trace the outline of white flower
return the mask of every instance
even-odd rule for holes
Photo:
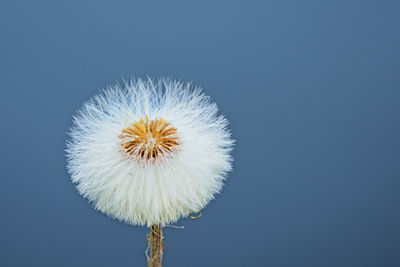
[[[139,80],[128,82],[123,89],[118,85],[107,89],[86,103],[74,118],[74,124],[70,132],[71,139],[67,144],[68,169],[79,192],[93,203],[97,209],[113,217],[130,224],[144,225],[167,224],[172,223],[192,212],[202,210],[221,188],[227,173],[231,168],[231,158],[230,154],[233,144],[230,133],[227,128],[228,122],[223,116],[217,114],[217,106],[198,88],[192,88],[189,84],[167,79],[156,80]]]

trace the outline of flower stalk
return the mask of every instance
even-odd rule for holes
[[[150,247],[151,252],[150,256],[151,257],[147,259],[148,267],[162,267],[162,258],[164,249],[163,240],[162,226],[159,223],[158,225],[154,225],[150,227],[149,240],[148,240]]]

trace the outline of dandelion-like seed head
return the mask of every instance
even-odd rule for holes
[[[160,156],[176,152],[176,148],[179,144],[178,142],[177,129],[164,119],[162,118],[157,118],[150,121],[148,115],[146,115],[144,120],[141,116],[139,120],[134,122],[122,130],[122,134],[119,136],[122,140],[121,146],[126,150],[124,151],[136,159],[149,160],[157,159]]]
[[[226,118],[218,113],[217,105],[198,88],[194,88],[189,84],[169,79],[145,80],[131,80],[123,86],[118,85],[104,90],[83,105],[75,117],[67,148],[68,170],[80,194],[87,198],[98,210],[119,220],[136,225],[164,225],[176,222],[180,218],[202,209],[221,191],[226,175],[231,169],[231,152],[233,143]]]

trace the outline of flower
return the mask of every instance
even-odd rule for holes
[[[124,88],[119,85],[108,88],[84,104],[75,117],[70,133],[70,139],[67,143],[67,154],[68,170],[80,194],[87,198],[100,211],[126,223],[137,225],[169,224],[196,211],[203,209],[207,204],[222,188],[224,179],[231,168],[232,159],[230,153],[234,142],[227,127],[228,123],[224,116],[218,114],[217,106],[198,88],[194,88],[189,84],[169,79],[145,80],[138,79],[125,83]]]

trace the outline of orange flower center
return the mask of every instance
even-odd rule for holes
[[[150,121],[147,114],[144,121],[141,116],[139,121],[134,122],[122,130],[122,134],[119,136],[122,140],[121,146],[124,148],[126,153],[148,160],[155,159],[160,155],[174,152],[175,146],[179,145],[177,134],[177,129],[165,120],[160,117]]]

